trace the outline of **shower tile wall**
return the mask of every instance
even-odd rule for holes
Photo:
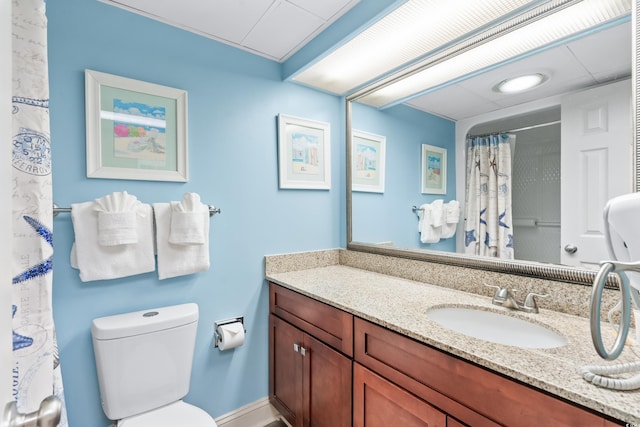
[[[515,258],[520,259],[543,262],[560,263],[560,151],[560,124],[518,132],[513,157],[512,188],[514,228],[514,244]]]

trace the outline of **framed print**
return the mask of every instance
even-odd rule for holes
[[[356,130],[352,130],[352,191],[384,193],[385,179],[385,161],[386,137]]]
[[[279,188],[284,189],[330,189],[331,180],[330,171],[330,124],[287,115],[278,114],[278,145],[279,167]]]
[[[100,178],[187,182],[188,178],[187,139],[187,92],[182,90],[85,69],[86,136],[87,178]]]
[[[446,157],[447,149],[426,144],[422,144],[421,181],[421,192],[424,194],[446,194],[446,186],[447,176],[446,165],[447,161]]]

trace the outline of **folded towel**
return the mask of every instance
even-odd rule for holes
[[[459,201],[452,200],[444,205],[443,210],[443,222],[441,230],[441,238],[450,238],[454,236],[456,231],[457,225],[459,221],[460,214]]]
[[[111,194],[95,200],[98,213],[98,243],[103,246],[111,246],[127,244],[133,244],[138,241],[137,228],[137,209],[140,203],[136,197],[124,191],[122,192],[115,192]]]
[[[149,272],[155,270],[155,264],[153,240],[153,217],[150,205],[139,203],[136,209],[137,243],[111,246],[103,246],[98,243],[98,232],[99,234],[97,202],[91,201],[71,205],[71,214],[75,237],[71,253],[71,266],[80,270],[80,278],[83,282],[96,280],[113,279]]]
[[[420,239],[422,243],[437,243],[440,239],[441,227],[434,227],[433,224],[434,221],[433,216],[433,209],[431,204],[424,204],[420,206],[419,215],[419,225]]]
[[[158,275],[160,280],[173,277],[195,273],[208,270],[210,265],[209,254],[209,220],[204,225],[204,243],[197,245],[183,245],[174,244],[169,242],[169,237],[172,212],[170,203],[155,203],[153,206],[156,224],[156,237],[158,268]]]
[[[196,193],[185,193],[182,202],[171,202],[171,214],[169,238],[168,241],[173,244],[180,244],[182,245],[195,244],[201,245],[205,243],[205,226],[209,224],[209,212],[208,207],[200,202],[200,196]]]
[[[442,199],[437,199],[430,204],[432,213],[431,218],[431,225],[434,227],[440,227],[443,223],[443,209],[444,203]]]

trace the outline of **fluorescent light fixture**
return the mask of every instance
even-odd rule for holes
[[[534,73],[506,79],[497,84],[494,88],[495,91],[503,93],[513,93],[522,92],[539,86],[547,80],[546,76],[540,73]]]
[[[455,47],[427,59],[414,67],[417,71],[409,76],[398,80],[362,97],[358,100],[377,107],[387,106],[437,89],[448,84],[460,81],[506,62],[552,45],[556,42],[578,34],[626,15],[631,11],[631,0],[582,0],[523,26],[516,27],[505,34],[470,47],[460,53],[454,51]]]
[[[375,79],[399,68],[429,53],[448,45],[468,34],[522,10],[540,4],[542,0],[502,0],[480,1],[458,0],[408,0],[358,35],[302,71],[293,77],[294,81],[337,94],[342,95]]]

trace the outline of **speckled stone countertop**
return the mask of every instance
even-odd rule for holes
[[[587,318],[544,309],[537,314],[517,312],[493,305],[489,297],[339,264],[339,256],[331,251],[313,253],[315,263],[306,269],[301,269],[299,264],[287,266],[288,258],[266,258],[266,279],[427,344],[601,413],[608,415],[628,425],[640,426],[640,391],[616,391],[600,388],[584,381],[580,374],[581,367],[590,364],[602,365],[640,360],[640,346],[627,347],[615,362],[606,362],[597,355],[591,342],[589,322]],[[441,326],[426,315],[428,309],[441,306],[472,306],[521,318],[543,325],[564,335],[569,343],[561,348],[543,349],[529,349],[493,343],[463,335]]]

